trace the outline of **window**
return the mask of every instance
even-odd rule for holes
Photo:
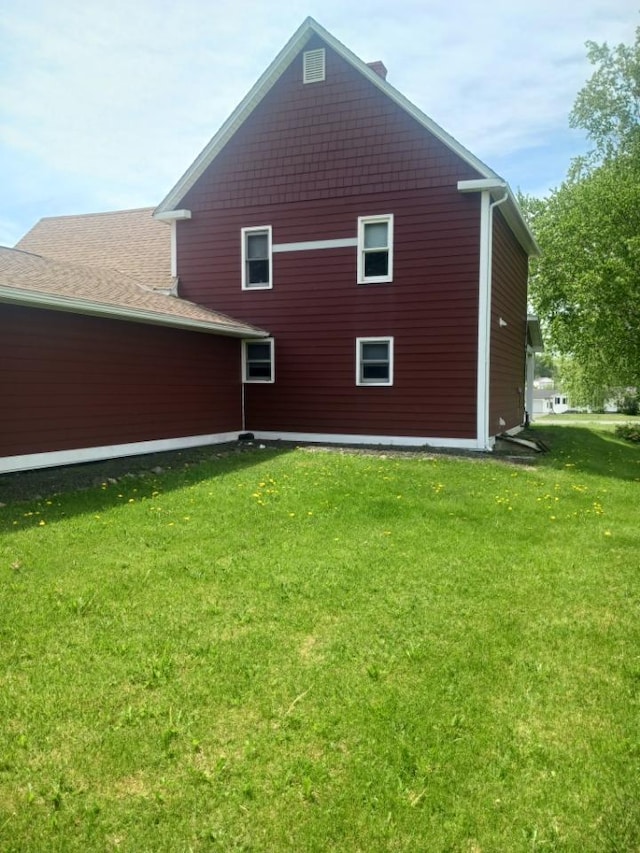
[[[243,340],[243,382],[254,382],[273,383],[275,378],[274,373],[274,340],[270,338],[256,340]]]
[[[325,80],[325,50],[321,48],[316,50],[305,51],[303,54],[303,83],[306,84],[316,82],[321,82]]]
[[[357,280],[358,284],[391,282],[393,278],[393,214],[368,217],[358,217],[358,241]]]
[[[393,337],[374,337],[372,338],[356,338],[356,385],[389,386],[393,384]]]
[[[242,228],[242,289],[268,289],[272,287],[272,230],[270,225],[256,228]]]

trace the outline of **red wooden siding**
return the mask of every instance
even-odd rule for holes
[[[497,208],[494,214],[492,296],[490,372],[490,434],[497,434],[522,424],[524,420],[525,392],[528,258],[506,224],[500,212]],[[507,326],[500,326],[500,317],[506,322]],[[500,423],[500,417],[507,423],[504,427]]]
[[[325,82],[303,85],[300,55],[179,205],[192,210],[192,220],[178,223],[178,268],[182,296],[266,328],[276,339],[276,380],[274,385],[246,387],[247,428],[257,430],[433,436],[474,439],[476,431],[477,315],[479,235],[479,197],[457,193],[457,181],[479,175],[327,47]],[[241,291],[240,228],[271,224],[274,244],[356,237],[358,216],[394,213],[394,279],[392,284],[356,285],[356,248],[277,253],[273,257],[273,290]],[[395,382],[391,388],[355,387],[355,338],[384,335],[395,337]],[[323,46],[317,38],[307,48]]]
[[[239,342],[233,339],[180,330],[8,305],[0,305],[0,398],[3,402],[0,423],[0,457],[223,432],[241,429]]]

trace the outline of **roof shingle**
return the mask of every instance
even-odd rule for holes
[[[17,243],[15,248],[47,257],[59,261],[90,267],[97,267],[116,270],[144,281],[145,285],[155,289],[168,289],[172,286],[171,271],[171,229],[169,225],[152,217],[153,208],[138,209],[100,213],[43,218]]]
[[[93,268],[54,260],[21,250],[0,247],[0,300],[24,304],[39,304],[46,307],[159,324],[198,329],[215,333],[251,337],[264,336],[265,332],[250,325],[182,299],[157,293],[133,278],[115,270]]]

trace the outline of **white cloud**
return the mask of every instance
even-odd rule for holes
[[[499,173],[504,161],[517,166],[517,153],[548,148],[548,140],[567,130],[567,116],[576,94],[589,74],[584,41],[630,42],[637,19],[635,0],[585,0],[580,4],[497,0],[489,6],[470,0],[448,3],[420,0],[371,0],[364,9],[335,0],[291,0],[285,5],[259,0],[182,0],[177,4],[164,0],[58,0],[5,0],[0,25],[0,143],[3,153],[0,181],[12,191],[3,194],[0,212],[0,237],[26,230],[41,214],[83,212],[69,206],[81,197],[95,209],[155,204],[163,197],[309,13],[364,60],[382,59],[389,68],[389,81]],[[548,174],[559,174],[549,148]],[[541,173],[531,184],[542,187],[550,180]],[[517,185],[519,174],[504,174]],[[42,182],[39,195],[34,175]]]

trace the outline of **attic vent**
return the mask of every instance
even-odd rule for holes
[[[325,80],[325,49],[317,49],[304,52],[303,57],[303,83],[307,83],[320,82]]]

